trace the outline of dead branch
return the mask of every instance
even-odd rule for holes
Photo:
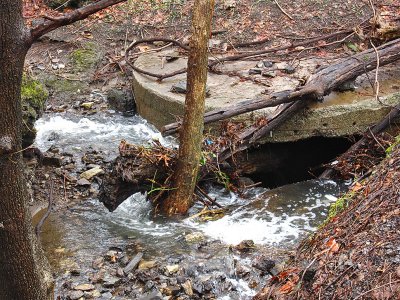
[[[353,155],[359,149],[364,146],[370,137],[375,135],[385,130],[388,126],[392,124],[394,119],[396,119],[400,114],[400,104],[392,108],[392,109],[385,117],[385,118],[371,129],[368,129],[362,138],[354,144],[344,153],[337,159],[343,161],[344,161]],[[329,179],[333,176],[334,172],[334,168],[328,168],[318,177],[321,179]]]
[[[232,61],[239,60],[244,58],[262,55],[279,51],[285,50],[302,46],[317,42],[318,41],[326,39],[330,39],[341,35],[353,33],[353,30],[345,30],[339,31],[334,33],[318,37],[306,40],[286,46],[273,47],[268,49],[250,52],[243,53],[236,55],[220,58],[209,63],[209,69],[220,63],[228,61]]]
[[[64,14],[58,17],[45,16],[43,22],[31,28],[29,33],[26,39],[26,44],[30,45],[43,35],[52,31],[60,27],[68,25],[80,20],[82,20],[95,13],[103,9],[116,4],[127,1],[125,0],[102,0],[86,6]]]
[[[378,53],[373,49],[366,50],[348,58],[343,59],[338,62],[320,70],[312,76],[310,78],[306,85],[295,90],[286,91],[277,93],[267,96],[261,96],[253,100],[242,102],[232,106],[217,109],[206,113],[204,117],[204,123],[207,124],[239,115],[248,112],[285,103],[304,100],[313,100],[322,101],[323,97],[342,84],[368,71],[375,69],[377,64],[377,54],[380,58],[380,67],[400,59],[400,39],[398,39],[385,44],[377,48]],[[166,125],[162,129],[163,135],[168,135],[176,133],[181,123],[177,122]],[[271,126],[271,119],[264,129],[254,129],[252,141],[255,141],[270,131],[268,126]]]
[[[291,20],[293,20],[293,17],[286,12],[280,5],[277,0],[274,0],[275,3],[284,15],[286,16]]]
[[[149,39],[144,39],[136,41],[130,44],[126,50],[125,51],[125,60],[130,67],[137,72],[143,74],[153,77],[157,78],[160,81],[166,78],[172,77],[186,72],[188,68],[184,68],[171,73],[159,74],[146,71],[143,70],[135,66],[134,63],[130,63],[129,58],[129,52],[133,49],[138,45],[144,43],[149,43],[157,41],[161,41],[174,44],[175,45],[187,51],[189,51],[190,48],[176,40],[172,39],[164,38],[151,38]]]

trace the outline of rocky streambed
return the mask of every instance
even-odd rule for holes
[[[151,204],[140,194],[133,195],[111,214],[96,198],[103,174],[103,167],[117,155],[117,143],[122,139],[145,145],[153,139],[158,139],[166,145],[174,146],[174,140],[166,140],[150,125],[138,116],[125,116],[110,110],[90,115],[77,115],[69,111],[45,116],[36,123],[37,135],[35,145],[45,154],[33,185],[36,194],[46,200],[51,180],[55,191],[54,210],[42,229],[41,239],[54,270],[56,281],[56,296],[62,299],[250,299],[270,276],[279,272],[281,265],[291,254],[290,250],[298,240],[314,230],[326,216],[327,209],[340,192],[340,185],[333,182],[308,181],[281,187],[277,189],[253,188],[240,196],[217,186],[209,186],[208,193],[225,207],[225,212],[210,219],[191,218],[168,220],[152,214]],[[196,215],[204,207],[197,205],[191,210],[190,215]],[[31,165],[38,163],[38,158],[30,158]]]

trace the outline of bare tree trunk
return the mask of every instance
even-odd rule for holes
[[[51,299],[53,293],[51,276],[47,262],[33,232],[31,217],[26,205],[28,198],[26,184],[23,172],[23,164],[21,154],[21,129],[22,123],[20,90],[24,59],[29,46],[24,43],[24,38],[27,33],[23,23],[22,14],[22,1],[16,0],[3,1],[0,7],[0,123],[0,248],[0,299],[10,300],[15,299],[34,300]]]
[[[183,124],[180,133],[180,145],[177,166],[175,171],[173,180],[175,189],[171,191],[169,197],[162,203],[162,210],[169,215],[176,214],[185,214],[193,203],[192,197],[197,180],[201,151],[201,146],[203,135],[203,117],[205,106],[205,94],[206,86],[208,57],[207,53],[208,41],[211,31],[211,23],[214,5],[214,0],[196,0],[194,4],[192,24],[192,35],[190,43],[190,51],[188,61],[187,84],[187,93],[185,103],[185,112]]]

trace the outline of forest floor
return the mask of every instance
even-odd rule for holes
[[[276,298],[327,299],[398,299],[400,287],[400,242],[397,230],[400,224],[398,180],[400,176],[400,151],[398,146],[387,160],[378,167],[371,177],[354,186],[349,199],[344,200],[347,209],[336,216],[314,236],[311,242],[305,242],[295,256],[294,262],[277,278],[269,282],[260,295],[260,299]],[[156,37],[167,37],[186,43],[190,34],[190,9],[193,1],[165,1],[137,0],[107,9],[73,25],[57,30],[38,41],[29,52],[26,61],[26,71],[46,84],[51,93],[44,113],[71,112],[78,115],[89,115],[109,109],[107,99],[97,96],[93,91],[107,93],[111,88],[131,93],[130,72],[124,57],[124,50],[134,40]],[[378,0],[288,1],[225,0],[217,1],[214,16],[212,46],[217,54],[229,55],[279,46],[288,47],[259,58],[268,60],[293,61],[311,57],[325,58],[326,62],[353,54],[370,47],[370,29],[365,29],[374,15],[384,29],[386,25],[398,22],[400,13],[400,0]],[[59,211],[98,193],[96,189],[86,185],[79,185],[73,174],[76,170],[70,156],[55,149],[53,154],[58,158],[55,165],[43,166],[31,162],[31,175],[35,201],[42,207],[46,205],[49,191],[49,177],[54,179],[55,206]],[[43,5],[43,1],[37,0],[35,8],[33,1],[25,0],[25,16],[28,23],[45,13],[56,15]],[[105,163],[99,153],[86,153],[86,166]],[[340,35],[332,39],[323,37],[351,28],[356,28],[352,35]],[[139,53],[166,45],[161,43],[138,46]],[[315,37],[322,38],[305,46],[291,47],[299,42],[310,40]],[[261,42],[241,48],[236,45],[255,41]],[[376,35],[371,39],[378,44],[383,41]],[[90,107],[82,104],[93,101]]]

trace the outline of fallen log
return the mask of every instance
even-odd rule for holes
[[[204,125],[236,116],[245,113],[268,107],[271,107],[286,103],[298,101],[322,101],[324,96],[329,94],[333,90],[363,74],[376,68],[377,64],[377,57],[379,57],[379,65],[383,66],[400,59],[400,38],[377,47],[376,53],[374,49],[367,50],[342,60],[318,71],[310,77],[308,81],[305,85],[294,90],[285,91],[266,96],[261,96],[255,99],[242,102],[228,107],[216,109],[206,113],[204,116]],[[161,131],[165,135],[169,135],[177,133],[181,125],[181,122],[176,122],[164,126]],[[253,136],[252,142],[258,140],[270,131],[267,127]],[[282,121],[286,120],[283,117]]]
[[[373,138],[373,136],[380,133],[386,129],[389,125],[393,124],[393,120],[400,116],[400,104],[394,107],[393,107],[391,111],[387,114],[383,120],[377,124],[372,128],[367,130],[361,139],[352,145],[347,151],[337,158],[337,160],[344,161],[348,159],[354,155],[357,150],[361,148],[367,143],[368,139]],[[328,168],[319,176],[319,179],[331,179],[335,172],[334,168]]]

